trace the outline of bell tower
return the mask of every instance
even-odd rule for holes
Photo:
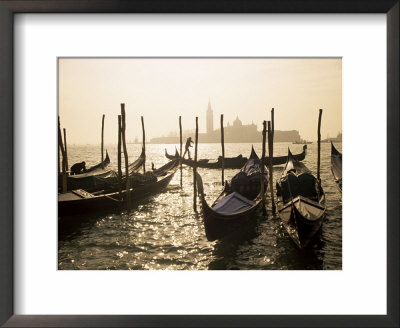
[[[211,134],[214,131],[213,126],[213,111],[210,103],[210,99],[209,98],[208,107],[206,113],[206,124],[207,134]]]

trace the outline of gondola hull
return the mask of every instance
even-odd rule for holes
[[[205,233],[208,241],[213,241],[219,239],[231,234],[242,226],[247,224],[256,219],[256,213],[261,207],[261,200],[257,200],[256,204],[251,208],[240,213],[236,213],[235,215],[223,215],[218,213],[208,206],[207,202],[202,198],[202,207],[204,218]]]
[[[342,191],[342,155],[334,146],[332,142],[331,143],[331,171],[333,175],[336,184],[340,191],[341,193]]]
[[[91,167],[86,170],[86,174],[87,173],[99,170],[103,170],[110,164],[110,160],[107,150],[106,152],[106,156],[102,163],[100,163]]]
[[[100,194],[92,194],[88,193],[86,197],[80,196],[73,192],[63,193],[65,194],[59,194],[58,207],[58,217],[62,217],[71,216],[89,213],[110,212],[116,212],[121,206],[125,206],[126,202],[126,191],[122,190],[122,201],[119,200],[119,193],[115,192]],[[130,189],[132,203],[158,193],[167,187],[172,179],[174,174],[174,172],[166,177],[156,182],[147,183]]]

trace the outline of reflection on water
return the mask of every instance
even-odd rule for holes
[[[136,202],[130,214],[94,215],[77,217],[72,220],[59,222],[59,233],[58,256],[59,269],[108,269],[127,270],[134,269],[202,270],[206,269],[219,270],[230,269],[271,270],[342,269],[342,208],[341,195],[334,182],[330,169],[330,144],[322,144],[321,163],[321,177],[327,200],[327,208],[326,217],[319,235],[306,251],[299,251],[287,235],[278,218],[272,215],[269,199],[266,217],[260,213],[251,225],[244,227],[233,235],[222,241],[208,242],[205,236],[200,205],[196,214],[193,210],[193,182],[192,169],[184,166],[183,173],[183,189],[179,188],[180,174],[178,170],[170,185],[164,192],[141,201]],[[85,160],[88,166],[99,162],[99,146],[75,146],[71,145],[68,149],[69,164]],[[207,201],[211,204],[221,191],[221,172],[217,170],[198,169],[203,178]],[[146,145],[147,157],[147,168],[150,169],[152,161],[157,168],[167,162],[163,152],[166,146],[170,154],[174,152],[174,145]],[[220,153],[220,144],[199,144],[199,158],[216,159]],[[251,144],[225,144],[226,157],[232,157],[241,153],[245,156],[249,156]],[[316,172],[317,144],[310,144],[304,163],[312,172]],[[303,145],[294,145],[287,143],[278,143],[273,146],[275,156],[285,155],[289,146],[294,153],[300,153]],[[111,168],[116,169],[117,163],[117,146],[107,146],[111,161]],[[130,163],[140,154],[140,145],[129,144]],[[225,179],[231,179],[238,170],[225,170]],[[274,168],[274,181],[280,176],[283,166]],[[256,151],[261,155],[261,144],[254,145]],[[341,143],[336,146],[341,151]]]

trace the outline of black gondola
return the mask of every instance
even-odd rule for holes
[[[110,159],[107,150],[106,151],[106,156],[104,160],[102,162],[87,169],[85,173],[89,173],[100,169],[104,170],[110,163]]]
[[[103,163],[103,168],[101,163],[94,166],[90,168],[84,173],[76,175],[72,175],[67,177],[67,190],[82,189],[86,190],[90,189],[94,187],[98,190],[106,186],[117,182],[117,174],[115,171],[106,169],[110,161],[109,157],[106,151],[106,157]],[[128,167],[130,175],[137,172],[143,164],[145,160],[144,150],[142,149],[140,156],[132,163]],[[59,190],[62,185],[62,176],[59,180]]]
[[[240,155],[236,157],[224,158],[224,169],[239,169],[245,165],[248,160],[245,156]],[[211,161],[208,159],[201,159],[197,161],[197,167],[203,168],[218,169],[222,168],[222,157],[220,156],[217,161]],[[279,156],[277,157],[273,157],[273,165],[281,165],[285,164],[287,160],[287,156]],[[303,145],[303,150],[300,154],[292,155],[299,161],[304,160],[306,155],[307,145]],[[165,148],[165,157],[171,160],[175,159],[179,159],[179,154],[177,148],[174,155],[169,155]],[[193,166],[193,160],[187,159],[182,159],[182,163],[189,166]],[[264,162],[269,163],[269,157],[266,157]]]
[[[121,191],[122,200],[119,199],[118,185],[114,184],[105,190],[87,191],[81,189],[73,190],[69,192],[58,195],[58,218],[77,215],[88,213],[105,212],[112,212],[117,210],[126,203],[126,190]],[[160,192],[168,186],[174,175],[177,165],[168,167],[164,172],[165,177],[159,180],[152,172],[148,172],[145,174],[134,174],[130,177],[133,185],[130,189],[132,203],[136,201]]]
[[[201,199],[206,237],[210,241],[223,238],[239,228],[241,226],[255,219],[256,210],[262,206],[261,181],[260,183],[261,171],[261,161],[252,147],[251,156],[238,174],[232,179],[230,183],[226,183],[223,191],[210,207],[205,199],[203,183],[200,174],[196,174],[199,195]],[[267,191],[267,182],[268,180],[267,173],[265,173],[265,194]]]
[[[326,209],[325,195],[320,183],[312,174],[306,166],[295,159],[288,149],[288,160],[281,177],[277,184],[277,207],[278,213],[283,225],[290,236],[297,246],[302,249],[307,247],[321,226]]]
[[[153,174],[157,177],[165,176],[168,172],[178,166],[179,162],[179,160],[175,159],[170,161],[158,169],[154,167],[154,165],[152,162],[152,170]]]
[[[331,143],[331,170],[334,177],[336,183],[340,191],[342,191],[342,153],[339,152],[334,146],[332,142]]]

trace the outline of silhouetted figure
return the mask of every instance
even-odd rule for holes
[[[85,173],[86,171],[85,163],[84,161],[79,163],[74,164],[71,168],[71,175],[75,175]]]
[[[189,137],[186,142],[185,147],[185,151],[183,155],[183,159],[185,156],[187,152],[188,154],[188,158],[191,159],[189,147],[192,147],[192,145],[191,145],[193,142],[191,138],[192,137]]]

